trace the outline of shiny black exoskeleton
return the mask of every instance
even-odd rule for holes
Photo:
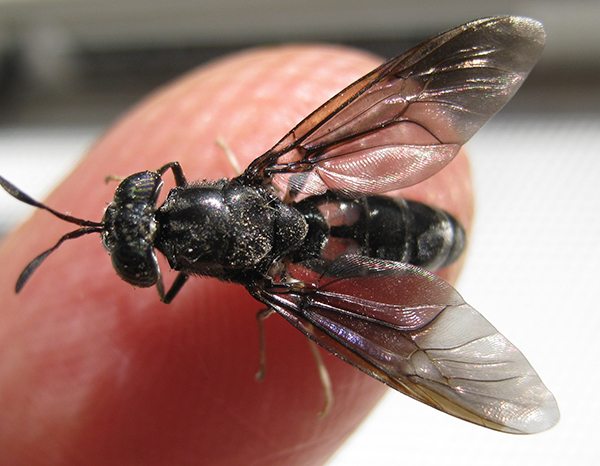
[[[464,230],[458,221],[445,211],[431,207],[419,202],[384,196],[372,196],[349,200],[330,191],[322,195],[309,197],[294,205],[303,216],[308,225],[308,232],[303,242],[291,255],[293,261],[310,263],[313,270],[325,271],[330,262],[340,255],[357,255],[412,264],[434,272],[453,263],[464,250],[466,239]]]
[[[214,277],[242,284],[263,278],[273,262],[283,257],[302,243],[306,235],[307,225],[301,213],[292,206],[284,203],[265,187],[247,186],[236,181],[225,180],[177,187],[171,190],[165,202],[156,212],[156,218],[160,226],[155,245],[157,249],[165,255],[173,269],[188,273]]]
[[[331,192],[306,198],[297,203],[285,204],[268,188],[244,184],[243,178],[188,184],[178,163],[170,163],[155,172],[148,171],[134,174],[122,181],[104,215],[102,238],[117,273],[126,281],[138,287],[147,287],[158,284],[162,299],[169,303],[189,275],[209,276],[254,287],[272,277],[270,271],[287,262],[300,264],[319,273],[325,273],[332,262],[341,255],[357,255],[412,264],[431,270],[436,270],[452,263],[465,248],[465,232],[454,218],[445,212],[417,202],[381,196],[348,199]],[[164,295],[155,249],[165,256],[173,269],[181,272],[173,288]],[[162,183],[161,175],[169,168],[173,170],[178,186],[171,190],[162,206],[155,206]]]

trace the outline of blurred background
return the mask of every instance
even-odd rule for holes
[[[464,275],[457,289],[526,354],[558,399],[563,420],[550,432],[530,437],[518,437],[489,432],[445,416],[395,393],[390,393],[367,422],[328,464],[333,465],[431,463],[458,464],[590,464],[600,456],[594,419],[600,415],[600,403],[595,395],[600,379],[593,343],[600,333],[600,323],[592,267],[600,262],[600,197],[596,188],[600,175],[600,2],[546,0],[504,1],[496,0],[420,1],[395,0],[173,0],[166,2],[155,0],[0,0],[0,173],[31,195],[40,199],[70,171],[93,141],[120,115],[152,89],[207,61],[246,47],[295,41],[341,43],[364,48],[388,58],[439,32],[477,18],[501,14],[529,16],[545,23],[549,41],[542,59],[514,100],[469,143],[477,196],[477,216]],[[5,232],[32,210],[9,197],[0,194],[0,232]]]

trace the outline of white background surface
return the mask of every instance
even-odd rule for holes
[[[549,465],[589,465],[600,457],[597,422],[600,415],[600,404],[597,393],[600,382],[597,341],[600,337],[600,315],[595,268],[600,262],[600,196],[598,189],[600,174],[600,115],[561,116],[547,115],[512,116],[495,118],[469,143],[477,200],[476,218],[464,273],[457,287],[465,299],[483,314],[524,352],[558,400],[562,418],[558,425],[548,432],[531,436],[518,436],[493,432],[455,419],[391,391],[361,428],[328,464],[334,466],[391,464],[498,465],[532,464]],[[42,196],[65,174],[99,133],[100,128],[42,129],[0,128],[2,174],[34,196]],[[2,217],[19,204],[7,196],[0,196]],[[32,209],[25,207],[17,215],[28,215]]]

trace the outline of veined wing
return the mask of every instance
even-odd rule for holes
[[[381,193],[415,184],[431,176],[449,162],[468,139],[511,99],[537,61],[545,43],[545,33],[542,25],[532,19],[506,16],[479,20],[457,27],[428,40],[384,64],[343,90],[301,122],[268,152],[254,161],[242,176],[261,182],[269,180],[283,193],[321,194],[329,189],[351,196]]]
[[[548,429],[558,421],[559,413],[556,401],[522,353],[503,336],[482,316],[464,301],[457,291],[437,276],[411,265],[356,256],[345,256],[336,260],[326,274],[312,287],[294,283],[253,293],[261,300],[273,308],[308,336],[338,356],[395,389],[444,412],[489,428],[512,433],[534,433]]]

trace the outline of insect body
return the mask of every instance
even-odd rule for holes
[[[122,181],[101,222],[91,222],[62,214],[34,200],[0,177],[1,186],[16,198],[82,227],[62,237],[56,245],[29,263],[16,284],[18,292],[40,263],[66,239],[99,232],[119,277],[138,287],[157,286],[162,301],[170,303],[190,275],[210,276],[244,285],[250,293],[322,346],[395,389],[447,413],[490,428],[513,433],[534,433],[555,425],[559,416],[555,400],[523,355],[444,281],[430,272],[453,262],[464,249],[465,233],[457,221],[447,213],[418,203],[379,195],[423,181],[449,163],[460,147],[513,96],[539,57],[545,41],[543,26],[531,19],[498,16],[469,23],[434,37],[384,64],[342,91],[306,118],[269,151],[256,159],[238,178],[190,184],[176,161],[153,171],[139,172]],[[179,274],[168,292],[164,290],[155,251],[160,251]],[[177,182],[162,205],[156,205],[163,176],[170,169]]]

